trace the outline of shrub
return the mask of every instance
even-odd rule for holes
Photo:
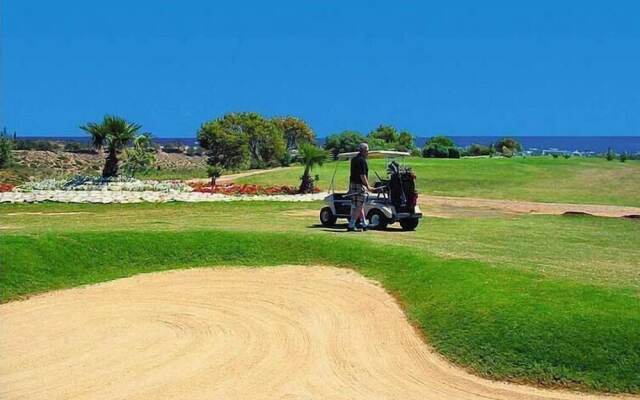
[[[392,126],[388,125],[379,125],[376,129],[369,133],[368,137],[373,139],[377,139],[381,140],[386,143],[391,144],[396,144],[398,137],[398,133],[396,129]]]
[[[64,144],[64,151],[70,152],[74,152],[79,151],[83,149],[83,147],[80,143],[76,142],[68,142]]]
[[[14,190],[15,186],[11,184],[5,183],[0,183],[0,193],[6,192],[10,192]]]
[[[416,148],[413,148],[410,153],[412,157],[420,157],[422,154],[421,150]]]
[[[433,143],[428,145],[423,148],[423,157],[432,158],[449,158],[449,149],[446,147],[436,143]]]
[[[309,125],[304,120],[294,117],[289,116],[287,117],[276,117],[271,119],[283,133],[286,144],[286,149],[289,150],[296,149],[300,144],[307,143],[313,143],[315,140],[315,134]]]
[[[211,186],[212,188],[216,186],[216,180],[222,175],[224,171],[223,168],[218,165],[209,165],[207,168],[207,175],[211,180]]]
[[[611,148],[608,148],[608,150],[606,154],[606,158],[608,161],[612,161],[615,157],[615,154]]]
[[[510,158],[514,155],[513,151],[509,148],[505,146],[503,146],[501,152],[504,157]]]
[[[628,158],[628,156],[626,152],[624,152],[620,154],[620,160],[621,162],[625,162]]]
[[[355,131],[344,131],[340,133],[331,135],[326,139],[324,146],[325,150],[329,151],[334,159],[337,158],[338,153],[358,151],[357,150],[359,144],[367,141],[363,135]]]
[[[448,150],[448,157],[451,158],[457,158],[457,159],[461,158],[461,153],[459,149],[455,147],[450,147]]]
[[[489,146],[487,146],[479,144],[472,144],[466,149],[466,154],[472,156],[483,156],[490,155],[490,150]]]
[[[4,168],[10,165],[12,158],[13,142],[11,138],[4,133],[0,133],[0,168]]]
[[[455,147],[455,142],[454,144],[453,140],[446,136],[438,135],[440,136],[434,136],[432,137],[427,141],[425,146],[431,145],[432,144],[436,144],[446,148]]]
[[[147,133],[136,136],[133,141],[133,146],[125,150],[125,159],[123,165],[123,169],[126,175],[132,177],[137,173],[147,172],[156,161],[156,151],[151,139],[151,135]]]
[[[501,150],[505,148],[509,150],[512,154],[518,152],[522,150],[522,145],[516,140],[512,138],[506,137],[499,140],[495,143],[495,148],[500,149],[502,149]]]
[[[553,152],[552,156],[555,160],[556,159],[560,156],[558,154],[554,153]]]
[[[204,153],[202,148],[198,146],[188,146],[185,152],[186,155],[189,156],[202,156]]]
[[[571,154],[563,154],[563,156],[566,160],[567,159],[571,158]]]
[[[54,151],[58,149],[58,145],[50,141],[44,140],[32,140],[22,139],[16,141],[14,146],[16,150],[26,150],[49,151]]]
[[[259,114],[248,112],[244,113],[229,113],[220,118],[203,124],[198,133],[198,140],[201,146],[209,151],[209,165],[218,165],[227,170],[239,169],[248,166],[252,168],[262,168],[279,165],[286,150],[284,135],[278,124],[271,120],[266,119]]]

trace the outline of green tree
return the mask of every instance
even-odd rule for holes
[[[337,158],[338,153],[358,151],[357,150],[359,144],[367,141],[365,137],[360,133],[356,131],[344,131],[340,133],[331,135],[326,139],[324,146],[325,150],[329,151],[334,159]]]
[[[201,146],[209,151],[210,165],[219,165],[226,169],[234,169],[248,166],[254,168],[261,168],[278,165],[282,159],[285,152],[284,134],[275,122],[266,119],[256,113],[230,113],[213,121],[203,124],[198,133],[198,139]]]
[[[388,144],[395,144],[398,138],[398,134],[396,130],[393,126],[387,125],[379,125],[376,129],[370,132],[368,136],[369,138],[378,139],[383,141]]]
[[[438,143],[430,143],[423,148],[423,157],[430,158],[449,158],[449,147],[446,147]]]
[[[108,154],[104,166],[102,174],[103,177],[110,177],[118,175],[119,163],[119,153],[133,140],[140,129],[142,125],[128,122],[124,119],[120,117],[111,115],[106,115],[101,123],[89,123],[80,127],[90,135],[93,144],[97,149],[106,146]]]
[[[495,146],[496,149],[500,149],[504,154],[510,153],[512,156],[514,152],[515,153],[522,151],[522,145],[515,139],[506,137],[496,141]],[[506,153],[501,149],[505,148],[509,151]]]
[[[615,154],[611,148],[609,147],[607,152],[606,154],[606,158],[608,161],[612,161],[615,157]]]
[[[136,173],[145,172],[149,170],[156,160],[156,150],[153,144],[150,132],[136,136],[133,140],[132,147],[125,149],[125,155],[123,165],[123,169],[126,175],[134,177]]]
[[[223,174],[224,170],[220,165],[209,165],[207,168],[207,174],[208,176],[211,180],[211,184],[212,192],[216,184],[216,180]]]
[[[397,143],[396,150],[401,151],[411,151],[415,149],[414,136],[409,132],[405,130],[399,133],[396,142]]]
[[[103,156],[103,149],[106,142],[106,133],[103,124],[99,123],[90,122],[85,125],[79,127],[90,135],[90,142],[92,147],[98,151],[101,160]]]
[[[472,144],[467,148],[466,153],[471,156],[485,156],[490,154],[490,148],[487,146],[479,144]]]
[[[201,147],[207,150],[207,163],[212,166],[217,166],[229,170],[242,169],[249,166],[249,154],[247,141],[245,136],[238,132],[234,131],[227,121],[219,119],[214,121],[208,122],[202,125],[198,132],[197,137]]]
[[[299,149],[298,159],[305,167],[303,175],[301,178],[301,184],[299,189],[300,193],[312,193],[314,190],[314,180],[310,175],[310,173],[316,165],[321,166],[327,157],[327,152],[324,150],[310,143],[304,143],[299,146]]]
[[[13,144],[13,140],[3,132],[0,135],[0,169],[8,166],[11,164],[12,156]]]
[[[434,136],[429,139],[425,145],[436,144],[447,148],[451,147],[455,147],[455,144],[452,139],[446,136],[440,135],[436,136]]]
[[[621,153],[619,158],[621,162],[625,162],[628,158],[628,156],[626,152],[622,152],[624,153]]]
[[[298,118],[288,116],[290,117],[274,117],[272,120],[283,133],[286,143],[286,149],[289,150],[296,149],[301,143],[313,143],[315,139],[315,134],[308,124],[303,120]]]

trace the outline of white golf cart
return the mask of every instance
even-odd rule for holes
[[[364,210],[370,229],[384,229],[391,223],[399,222],[403,230],[415,230],[422,215],[421,211],[417,203],[418,194],[415,189],[415,176],[411,169],[399,164],[395,159],[403,159],[411,154],[410,153],[393,151],[369,151],[368,159],[379,158],[385,158],[387,167],[386,178],[382,178],[376,171],[377,180],[373,186],[377,189],[377,193],[366,192]],[[339,218],[350,218],[352,200],[350,193],[337,193],[335,189],[335,177],[339,165],[345,165],[339,161],[350,160],[358,154],[358,152],[338,153],[338,162],[332,178],[328,196],[324,200],[326,204],[320,211],[320,222],[325,226],[333,226]]]

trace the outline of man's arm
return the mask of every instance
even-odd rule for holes
[[[370,187],[369,182],[368,184],[368,179],[366,175],[360,175],[360,178],[363,184],[367,189],[368,191],[373,192],[375,191],[375,189]]]

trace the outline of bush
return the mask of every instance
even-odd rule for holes
[[[500,149],[502,150],[506,148],[511,154],[512,155],[517,152],[522,151],[522,146],[516,139],[506,137],[499,140],[495,143],[495,148]],[[503,153],[504,155],[504,150]]]
[[[608,161],[612,161],[615,157],[615,153],[613,152],[611,148],[609,148],[606,154],[606,158]]]
[[[457,158],[457,159],[461,158],[461,153],[459,149],[455,147],[450,147],[448,150],[448,157],[451,158]]]
[[[0,133],[0,168],[7,167],[11,162],[12,158],[13,142],[11,138],[3,133]]]
[[[357,150],[359,144],[367,141],[363,135],[355,131],[344,131],[340,133],[331,135],[326,139],[324,146],[325,150],[329,151],[334,159],[337,158],[338,153],[358,151]]]
[[[229,113],[220,118],[203,124],[198,133],[198,140],[201,146],[209,151],[209,165],[218,165],[227,170],[239,169],[248,166],[252,168],[262,168],[280,165],[282,159],[286,150],[286,145],[283,131],[276,122],[265,118],[258,113],[244,112],[242,113]]]
[[[427,141],[425,146],[431,145],[432,144],[436,144],[446,148],[455,147],[455,142],[454,144],[453,140],[446,136],[438,135],[440,136],[436,136],[432,137]]]
[[[501,152],[504,157],[511,158],[514,154],[514,152],[509,148],[505,146],[503,146]]]
[[[430,158],[449,158],[449,149],[446,147],[436,143],[432,143],[424,147],[422,153],[423,157]]]
[[[567,159],[571,158],[571,154],[563,154],[563,156],[566,160]]]
[[[410,153],[412,157],[418,157],[422,156],[422,153],[420,149],[418,149],[414,148]]]
[[[626,152],[624,152],[620,154],[620,160],[621,162],[625,162],[628,158],[628,156]]]
[[[186,155],[189,156],[202,156],[204,153],[203,149],[201,147],[197,146],[188,146],[185,152]]]
[[[50,141],[44,140],[29,140],[24,139],[16,141],[14,146],[16,150],[26,150],[49,151],[53,151],[57,150],[59,146],[54,143]]]
[[[487,146],[479,144],[471,144],[466,150],[466,154],[470,156],[485,156],[490,155],[490,150],[489,146]]]

